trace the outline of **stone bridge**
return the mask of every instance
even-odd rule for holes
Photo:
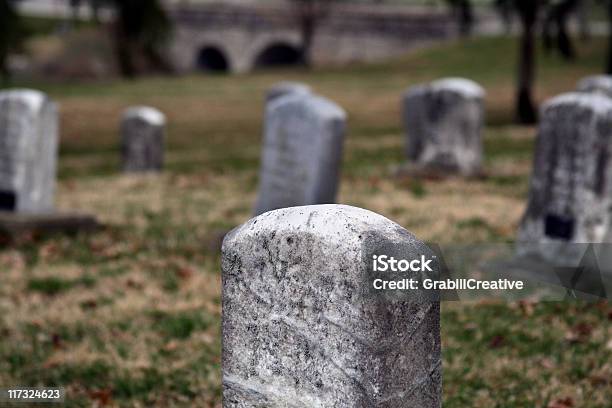
[[[243,73],[258,68],[297,64],[300,59],[300,36],[297,20],[290,7],[225,4],[214,4],[182,6],[176,5],[170,9],[170,14],[175,23],[174,33],[169,52],[179,73],[197,70],[220,71]],[[320,22],[313,41],[312,58],[314,64],[342,64],[380,60],[401,54],[416,47],[453,36],[455,32],[449,16],[445,13],[431,9],[364,5],[336,5]]]

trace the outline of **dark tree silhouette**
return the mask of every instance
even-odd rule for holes
[[[116,10],[116,19],[114,23],[114,30],[115,44],[120,70],[125,77],[133,77],[144,71],[143,63],[149,68],[157,69],[166,72],[170,71],[170,66],[162,55],[161,49],[168,37],[171,27],[170,21],[158,0],[114,0],[114,6]]]
[[[580,0],[562,0],[564,1],[554,2],[548,5],[543,30],[544,45],[546,50],[550,50],[555,45],[562,56],[570,61],[575,58],[575,51],[569,34],[568,25],[569,16],[576,10]],[[556,37],[556,44],[554,44],[553,35],[553,30]]]
[[[518,64],[517,90],[516,109],[516,118],[519,123],[528,124],[532,124],[536,122],[537,118],[536,109],[533,100],[533,86],[535,81],[536,61],[536,26],[540,10],[544,0],[514,0],[514,5],[521,22],[522,31],[520,40]]]
[[[504,27],[505,34],[510,34],[512,30],[513,10],[512,0],[494,0],[493,5],[499,15],[499,16]]]
[[[20,19],[14,7],[14,1],[8,0],[0,0],[0,75],[4,84],[8,83],[10,77],[10,73],[8,67],[8,57],[10,52],[18,48],[22,37],[23,32]]]
[[[328,15],[335,0],[289,0],[292,12],[300,31],[301,42],[300,57],[302,64],[306,66],[311,66],[312,62],[312,50],[313,40],[320,21]]]
[[[612,75],[612,0],[605,0],[607,10],[609,25],[608,23],[609,29],[608,49],[606,65],[605,72],[608,74]]]
[[[582,41],[587,41],[591,39],[591,34],[589,24],[589,12],[590,14],[592,0],[577,0],[577,12],[578,26],[580,37]]]
[[[72,22],[73,26],[76,26],[78,22],[79,16],[79,9],[81,5],[82,1],[80,0],[70,0],[69,2],[70,4],[72,16]]]
[[[91,10],[92,16],[92,20],[97,24],[101,23],[100,22],[99,12],[101,7],[102,7],[105,2],[104,0],[89,0],[89,5]]]
[[[454,15],[457,20],[459,27],[459,31],[460,35],[465,36],[469,36],[472,32],[473,26],[475,21],[474,17],[473,8],[471,0],[445,0],[450,5]]]

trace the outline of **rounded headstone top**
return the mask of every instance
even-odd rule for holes
[[[345,111],[339,105],[324,97],[308,93],[309,94],[290,94],[274,100],[269,104],[268,111],[285,110],[306,110],[312,112],[322,119],[345,119],[347,115]]]
[[[124,120],[133,119],[137,118],[156,126],[163,126],[166,122],[166,118],[164,114],[160,111],[158,109],[146,106],[135,106],[129,108],[125,110],[123,117]]]
[[[465,97],[478,98],[483,98],[485,95],[485,91],[477,82],[464,78],[449,78],[445,78],[434,81],[429,84],[434,91],[451,91],[460,94]]]
[[[11,90],[1,91],[0,94],[0,102],[5,100],[18,101],[22,102],[33,110],[37,111],[41,109],[43,105],[48,99],[47,95],[41,91],[29,89],[9,89]]]
[[[292,81],[281,81],[271,86],[268,90],[266,96],[266,100],[271,101],[282,96],[292,94],[297,94],[304,95],[309,94],[313,91],[309,85],[300,82]]]
[[[578,92],[595,92],[604,94],[607,96],[612,97],[612,76],[608,75],[595,75],[584,78],[579,81],[577,88]]]
[[[228,233],[223,242],[223,246],[230,245],[238,237],[255,237],[259,234],[269,231],[290,233],[305,232],[311,232],[320,238],[333,240],[350,246],[354,246],[364,239],[369,232],[375,231],[392,241],[403,242],[407,239],[417,245],[423,245],[415,236],[396,223],[374,212],[361,208],[337,204],[322,204],[278,209],[264,213],[252,219]]]
[[[588,93],[573,92],[569,93],[565,93],[552,98],[545,102],[542,106],[542,112],[562,106],[572,106],[579,107],[590,110],[600,115],[608,115],[612,114],[612,99],[598,93]]]

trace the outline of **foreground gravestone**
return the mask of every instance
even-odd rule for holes
[[[333,203],[337,194],[345,128],[346,114],[339,106],[324,98],[313,95],[292,94],[275,100],[267,105],[266,111],[259,194],[255,210],[256,215],[279,208],[303,205]]]
[[[580,92],[591,92],[600,93],[609,97],[612,97],[612,76],[608,75],[597,75],[593,76],[590,76],[583,79],[578,83],[577,90]]]
[[[225,238],[222,251],[223,286],[223,354],[223,407],[347,407],[432,408],[441,406],[441,367],[438,301],[419,301],[415,298],[388,300],[369,293],[368,271],[373,254],[387,253],[416,258],[432,252],[410,233],[382,216],[363,209],[340,205],[316,205],[282,209],[266,213],[233,230]]]
[[[286,95],[293,94],[306,95],[312,93],[310,86],[303,83],[291,81],[283,81],[275,84],[270,87],[267,92],[266,97],[266,101],[269,102]]]
[[[542,109],[530,186],[529,201],[518,232],[518,253],[539,255],[547,260],[563,262],[580,259],[574,250],[581,251],[581,247],[571,244],[583,242],[597,243],[611,241],[612,171],[612,99],[599,94],[571,93],[558,96],[547,102]]]
[[[163,167],[164,148],[164,144],[166,121],[165,115],[154,108],[142,106],[128,108],[123,115],[121,127],[123,162],[123,170],[126,172],[148,172],[161,171]]]
[[[40,214],[53,211],[54,205],[58,143],[58,107],[43,93],[32,90],[11,90],[0,92],[0,211]]]
[[[403,101],[403,115],[407,136],[406,151],[413,171],[439,175],[459,174],[465,176],[474,176],[480,174],[482,159],[482,148],[481,131],[484,119],[484,90],[473,81],[460,78],[447,78],[423,85],[413,86],[405,93]]]

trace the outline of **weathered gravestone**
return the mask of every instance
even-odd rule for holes
[[[484,110],[483,103],[485,92],[479,85],[470,80],[459,78],[450,78],[412,87],[405,93],[403,101],[403,115],[407,136],[406,151],[413,171],[428,174],[444,175],[459,174],[465,176],[474,176],[480,174],[482,159],[482,150],[481,131],[484,119]]]
[[[85,214],[69,213],[57,213],[54,209],[54,202],[58,148],[58,108],[45,94],[34,90],[8,90],[0,93],[0,234],[4,236],[16,237],[37,232],[72,232],[95,229],[98,225],[94,217]]]
[[[267,104],[266,111],[259,194],[255,210],[256,215],[279,208],[303,205],[331,203],[335,201],[339,180],[346,116],[345,112],[333,102],[319,96],[307,94],[291,94],[277,99]]]
[[[580,258],[580,254],[576,252],[585,249],[571,243],[595,243],[612,241],[611,219],[612,197],[612,99],[599,94],[569,93],[555,97],[543,106],[538,133],[528,204],[518,232],[518,249],[520,254],[533,254],[558,263],[570,262]]]
[[[608,75],[596,75],[587,77],[581,80],[578,84],[577,90],[580,92],[592,92],[600,93],[609,97],[612,97],[612,76]]]
[[[122,118],[121,129],[123,161],[123,170],[126,172],[144,172],[159,171],[163,169],[164,146],[166,119],[164,114],[154,108],[142,106],[136,106],[126,110]]]
[[[8,90],[0,93],[0,211],[39,214],[53,212],[56,175],[58,140],[58,108],[44,93],[32,90]]]
[[[373,212],[343,205],[316,205],[282,209],[265,213],[230,232],[224,240],[222,254],[223,284],[223,312],[222,323],[223,407],[345,407],[432,408],[441,406],[441,367],[438,301],[418,300],[417,292],[401,299],[384,299],[372,293],[369,272],[373,254],[389,253],[416,260],[422,255],[431,255],[431,250],[402,227]]]
[[[267,92],[266,97],[266,101],[269,102],[286,95],[293,94],[306,95],[312,93],[310,86],[299,82],[287,81],[283,81],[275,84],[270,87]]]

